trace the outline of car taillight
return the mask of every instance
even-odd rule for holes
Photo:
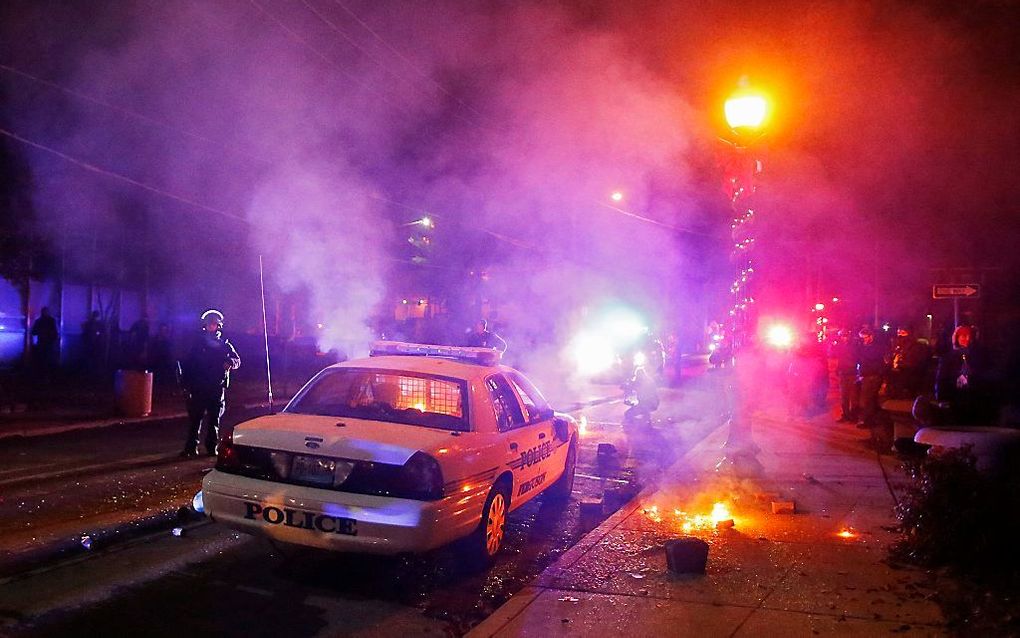
[[[437,500],[443,497],[443,481],[441,469],[438,462],[432,457],[422,452],[416,452],[401,468],[399,473],[398,488],[394,496],[419,500]]]
[[[217,452],[217,456],[216,469],[230,472],[237,471],[241,465],[240,455],[237,449],[230,440],[224,439],[219,444]]]

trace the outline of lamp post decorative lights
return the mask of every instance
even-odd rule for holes
[[[747,329],[754,329],[755,289],[753,285],[755,273],[754,249],[756,244],[755,222],[756,214],[754,196],[764,166],[760,154],[765,149],[761,141],[769,112],[769,102],[763,95],[750,88],[745,79],[724,105],[724,114],[732,135],[722,139],[729,149],[725,172],[724,189],[732,208],[731,236],[732,240],[731,260],[734,265],[735,276],[730,288],[732,303],[729,313],[732,348],[737,349],[747,341]]]

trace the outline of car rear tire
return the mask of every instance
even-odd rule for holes
[[[556,482],[547,489],[544,495],[544,499],[554,501],[565,501],[570,498],[573,490],[574,478],[576,465],[577,453],[576,443],[572,442],[569,445],[563,474],[558,478]]]
[[[503,546],[507,517],[509,513],[509,495],[505,486],[501,483],[494,486],[487,497],[478,529],[473,540],[473,551],[478,563],[484,566],[492,565]]]

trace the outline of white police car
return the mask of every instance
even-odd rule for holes
[[[230,442],[221,444],[216,468],[203,479],[204,511],[216,522],[284,542],[338,550],[386,554],[424,551],[470,535],[470,546],[479,559],[491,560],[502,546],[507,514],[539,494],[564,500],[571,495],[578,444],[577,424],[569,415],[555,413],[532,383],[516,370],[498,364],[500,353],[490,350],[377,341],[370,357],[329,366],[311,379],[279,414],[257,418],[237,426]]]

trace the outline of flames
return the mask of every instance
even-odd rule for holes
[[[668,522],[677,524],[683,532],[688,532],[730,528],[734,526],[734,518],[728,505],[723,502],[714,502],[710,513],[691,513],[679,508],[673,508],[671,513],[665,513],[655,504],[642,510],[645,516],[657,523]]]

